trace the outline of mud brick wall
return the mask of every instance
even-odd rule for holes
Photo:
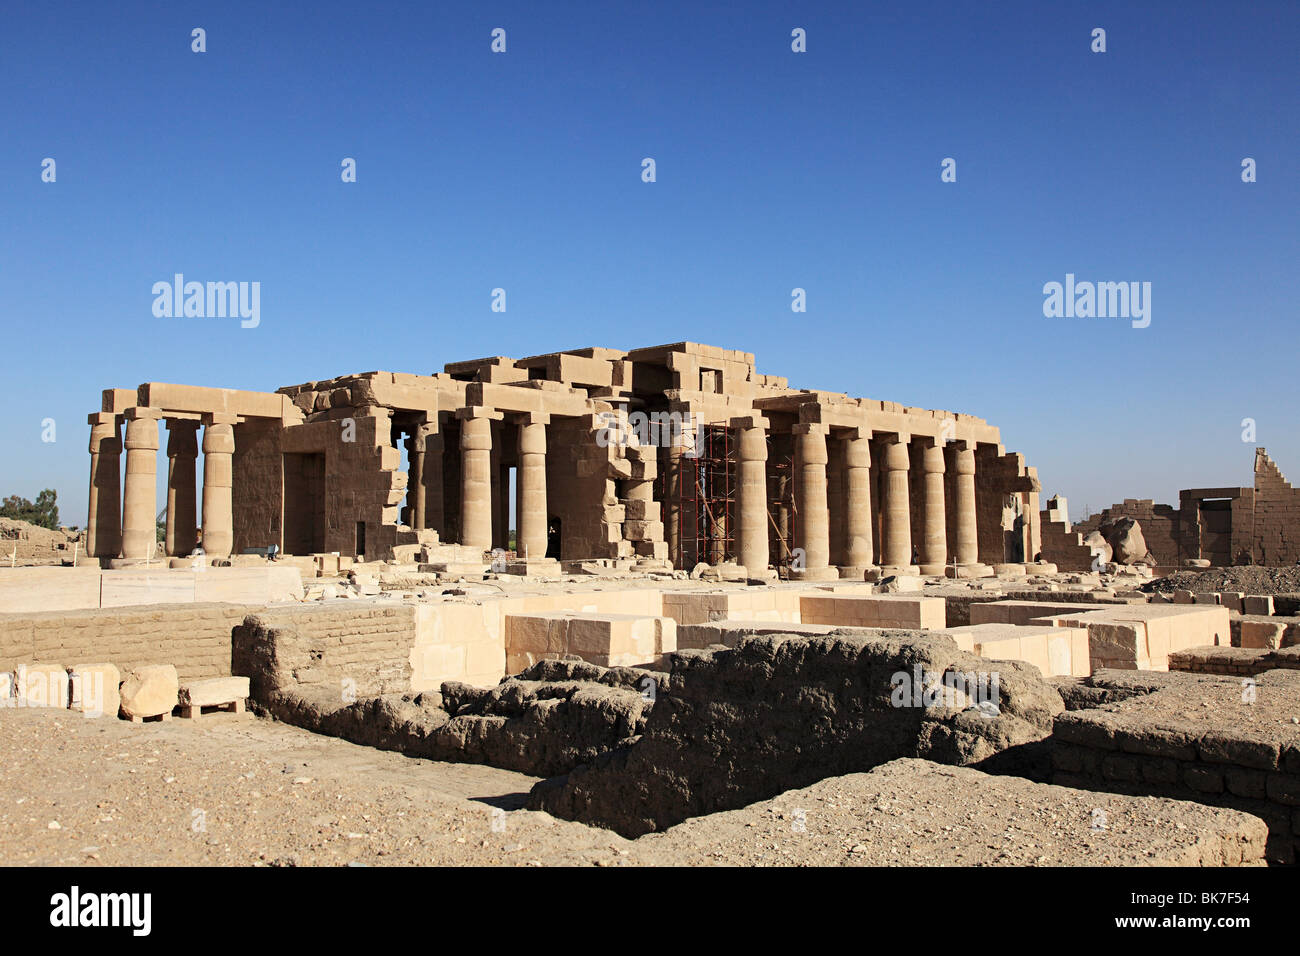
[[[73,664],[107,662],[116,665],[124,676],[133,668],[147,664],[173,664],[183,680],[231,675],[231,631],[249,611],[248,607],[226,604],[178,604],[128,608],[96,609],[0,615],[0,671],[12,671],[17,665],[38,663],[68,666]]]
[[[961,652],[951,638],[904,630],[836,631],[824,637],[768,635],[743,639],[734,649],[687,650],[672,656],[668,687],[660,692],[642,736],[565,777],[539,783],[530,794],[529,808],[610,828],[628,837],[666,828],[689,817],[741,807],[826,777],[864,770],[904,755],[1025,775],[1050,772],[1040,745],[1064,705],[1058,692],[1032,667],[1016,662],[997,662],[999,677],[997,714],[982,716],[958,700],[953,708],[917,706],[913,698],[895,699],[893,691],[908,674],[980,673],[992,663]]]
[[[1300,494],[1290,484],[1262,447],[1256,450],[1255,473],[1254,520],[1254,556],[1257,563],[1274,566],[1295,564],[1300,557]]]
[[[1269,670],[1280,669],[1291,669],[1300,670],[1300,646],[1277,650],[1255,649],[1235,647],[1218,647],[1197,649],[1170,654],[1169,667],[1171,671],[1237,676],[1253,676]]]
[[[235,675],[250,677],[253,697],[264,701],[273,692],[306,686],[364,697],[409,691],[412,677],[411,654],[416,641],[416,608],[412,606],[379,607],[375,606],[324,605],[268,609],[247,616],[233,631],[232,669]]]
[[[1055,717],[1052,783],[1085,789],[1176,798],[1240,810],[1262,818],[1269,827],[1268,857],[1272,862],[1294,863],[1300,839],[1300,727],[1289,723],[1296,699],[1300,699],[1300,672],[1273,669],[1259,676],[1254,698],[1247,704],[1239,678],[1206,677],[1183,674],[1134,676],[1131,680],[1155,681],[1150,694],[1138,694],[1102,710],[1072,710]]]

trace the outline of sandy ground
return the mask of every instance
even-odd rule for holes
[[[0,712],[0,862],[9,865],[469,865],[606,864],[623,860],[630,844],[614,834],[518,809],[535,778],[483,766],[423,761],[366,748],[248,715],[227,715],[135,725],[116,719],[89,719],[63,711],[8,709]]]
[[[230,865],[234,866],[339,865],[1066,865],[1218,864],[1240,861],[1244,845],[1262,854],[1263,822],[1229,811],[1157,799],[1092,794],[915,761],[897,761],[870,773],[835,778],[738,810],[698,818],[634,842],[607,831],[519,809],[535,778],[484,766],[419,760],[355,745],[247,714],[141,724],[83,717],[58,710],[0,709],[0,863],[7,865]],[[1106,827],[1093,826],[1097,807],[1106,810]]]

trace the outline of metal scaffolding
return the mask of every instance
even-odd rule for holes
[[[676,459],[679,472],[676,484],[679,527],[676,551],[672,556],[675,567],[689,569],[701,562],[716,565],[736,556],[733,515],[735,509],[737,474],[737,451],[730,429],[725,426],[701,426],[694,447]]]

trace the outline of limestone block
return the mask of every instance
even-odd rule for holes
[[[68,672],[63,666],[52,664],[25,664],[18,667],[15,674],[15,694],[21,706],[34,707],[49,707],[66,709],[69,705],[70,690]]]
[[[1266,649],[1277,649],[1281,647],[1286,627],[1285,622],[1243,620],[1240,625],[1241,647],[1245,648]]]
[[[904,593],[917,592],[923,590],[924,584],[924,579],[916,575],[889,575],[882,579],[876,586],[878,593],[886,594],[891,593]]]
[[[179,681],[175,666],[169,665],[147,665],[134,669],[120,686],[121,711],[125,716],[142,718],[170,714],[177,705],[179,693]]]
[[[896,594],[861,595],[845,594],[802,594],[800,600],[800,620],[805,623],[866,627],[942,629],[946,622],[946,604],[942,598],[924,597]]]
[[[70,680],[71,709],[82,713],[89,717],[96,717],[105,715],[116,716],[120,709],[119,687],[121,679],[119,669],[111,663],[79,664],[68,669]]]
[[[1273,595],[1251,595],[1243,598],[1243,613],[1250,615],[1274,615]]]
[[[197,707],[216,706],[233,702],[246,700],[250,692],[250,678],[235,676],[188,681],[178,688],[178,701],[180,705]]]

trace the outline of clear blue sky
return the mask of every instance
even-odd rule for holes
[[[0,495],[57,487],[65,522],[84,522],[88,426],[102,389],[158,380],[264,390],[359,370],[439,371],[445,361],[600,345],[625,348],[687,339],[755,352],[760,371],[788,376],[792,384],[982,415],[1040,471],[1046,493],[1066,493],[1076,516],[1129,496],[1175,502],[1179,487],[1250,484],[1253,447],[1240,439],[1244,417],[1287,474],[1300,479],[1297,391],[1300,3],[1065,3],[1035,2],[890,4],[514,3],[6,3],[0,32],[0,311],[5,327],[4,416],[0,418]],[[237,319],[155,319],[151,286],[179,271],[191,279],[261,282],[261,326],[242,330]],[[1123,319],[1044,318],[1042,286],[1071,272],[1083,280],[1152,282],[1152,325],[1135,330]],[[808,313],[790,312],[791,288],[807,289]],[[358,182],[340,182],[342,158],[357,159]],[[490,52],[492,28],[507,29],[507,53]],[[939,182],[944,157],[957,159],[957,183]],[[1258,183],[1241,182],[1242,158],[1258,161]],[[190,52],[192,28],[207,30],[207,53]],[[807,53],[790,51],[792,28],[807,29]],[[1107,53],[1090,52],[1092,28],[1107,30]],[[490,311],[492,288],[507,289],[507,313]],[[656,159],[658,182],[641,182],[642,157]],[[57,160],[57,183],[41,182],[42,158]],[[57,441],[41,442],[44,418],[56,420]]]

